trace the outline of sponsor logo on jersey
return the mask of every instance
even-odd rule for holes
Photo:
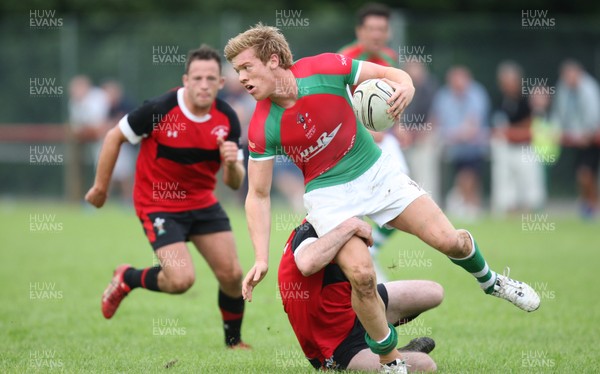
[[[343,124],[341,122],[331,133],[323,132],[317,140],[316,144],[311,145],[310,147],[303,150],[300,155],[305,162],[309,160],[325,149],[329,145],[336,135]]]
[[[228,130],[227,126],[223,125],[217,125],[211,130],[211,134],[216,137],[219,138],[225,138],[228,134]]]
[[[303,114],[298,112],[297,115],[297,124],[302,126],[305,133],[306,138],[309,139],[315,134],[316,130],[316,126],[312,124],[312,119],[309,118],[309,113],[305,113],[303,116]]]
[[[341,54],[336,54],[336,56],[343,66],[347,66],[347,57]]]

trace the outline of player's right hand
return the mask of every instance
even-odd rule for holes
[[[382,78],[382,80],[390,85],[394,91],[392,95],[388,100],[390,107],[386,112],[393,118],[399,118],[400,115],[404,110],[411,102],[415,93],[415,89],[412,83],[404,82],[400,83],[386,78]]]
[[[86,193],[85,198],[85,200],[97,208],[101,208],[104,204],[106,201],[107,197],[107,193],[99,188],[95,186],[94,186]]]
[[[246,276],[242,284],[242,294],[243,298],[249,302],[253,301],[252,300],[252,293],[253,289],[265,276],[268,270],[268,264],[263,261],[256,261],[253,267],[249,271]]]

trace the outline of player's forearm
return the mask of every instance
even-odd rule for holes
[[[242,184],[245,174],[245,170],[243,165],[241,162],[237,162],[234,164],[226,165],[223,171],[223,180],[225,184],[234,190],[238,190]]]
[[[329,264],[335,257],[339,251],[357,232],[358,226],[352,222],[346,221],[336,227],[336,228],[302,249],[296,254],[296,263],[299,269],[304,276],[309,276],[319,271]]]
[[[380,78],[386,78],[392,81],[400,83],[409,85],[413,88],[413,83],[412,79],[409,74],[400,69],[395,68],[391,67],[386,67],[385,70],[384,76]]]
[[[270,210],[270,195],[261,195],[249,190],[245,205],[248,228],[255,253],[255,261],[263,261],[268,264],[270,232],[271,221]]]
[[[118,128],[114,128],[108,132],[103,143],[100,153],[97,166],[94,186],[103,192],[107,191],[118,156],[119,155],[120,147],[122,143],[120,131]]]

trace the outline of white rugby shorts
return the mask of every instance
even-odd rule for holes
[[[380,226],[384,226],[403,212],[406,207],[416,199],[427,193],[420,186],[401,171],[400,167],[390,154],[384,151],[380,157],[371,168],[354,180],[343,184],[316,189],[304,194],[304,205],[307,212],[307,219],[314,227],[319,236],[323,236],[348,218],[368,216]]]

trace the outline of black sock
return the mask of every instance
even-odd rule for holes
[[[130,268],[125,271],[124,276],[124,282],[132,289],[141,287],[149,290],[161,292],[158,286],[158,273],[163,269],[159,266],[156,267],[151,267],[143,269],[138,269]]]
[[[238,344],[241,340],[240,333],[244,310],[244,301],[242,297],[233,298],[227,295],[220,290],[219,289],[218,299],[218,303],[222,316],[225,335],[225,341],[226,345],[231,346]]]

